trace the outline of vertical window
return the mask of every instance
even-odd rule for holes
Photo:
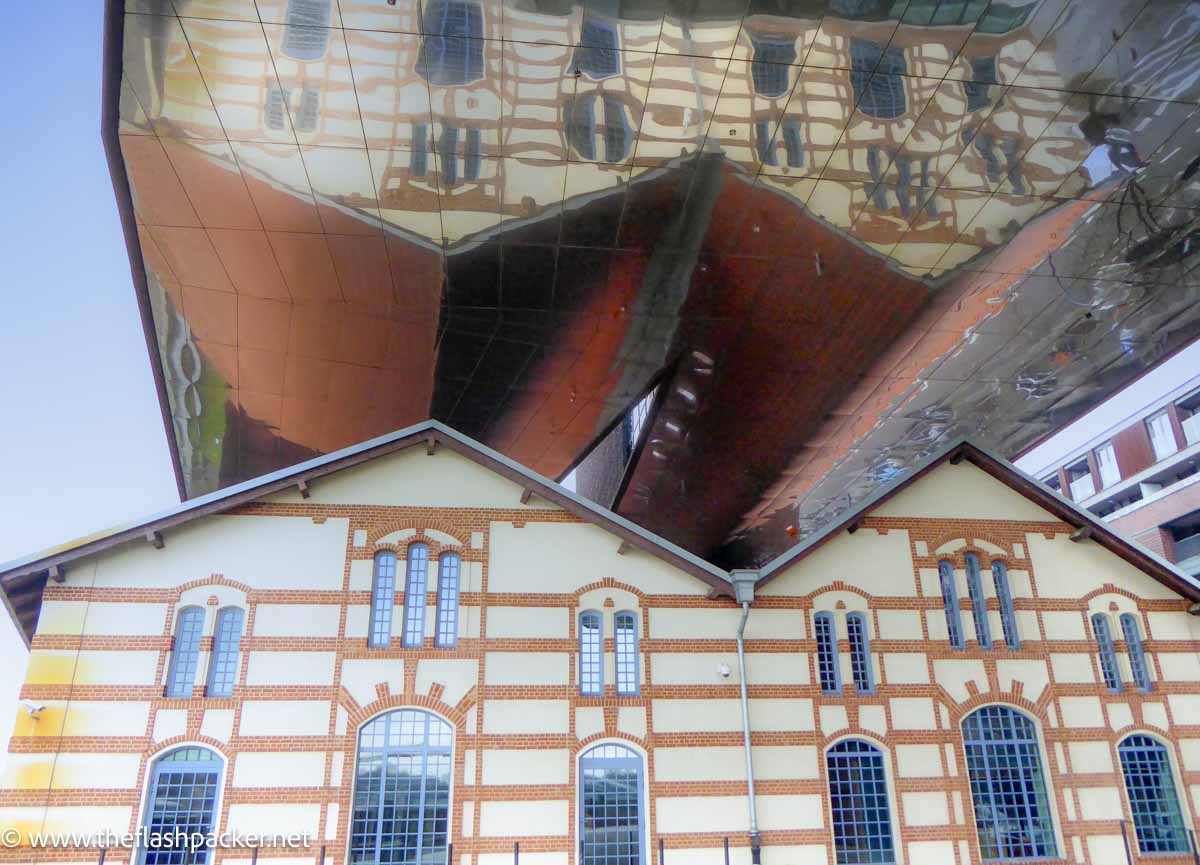
[[[755,142],[757,154],[760,162],[767,165],[777,165],[774,143],[768,118],[755,121]]]
[[[990,649],[992,645],[990,626],[981,576],[978,556],[973,553],[965,553],[967,579],[977,640],[981,649]]]
[[[1095,483],[1087,459],[1085,458],[1065,467],[1065,472],[1067,476],[1071,499],[1078,502],[1091,497],[1096,491]]]
[[[369,645],[373,647],[386,647],[390,645],[391,637],[391,627],[395,594],[396,554],[389,552],[380,552],[375,557],[369,632]]]
[[[427,172],[427,128],[425,124],[415,124],[413,129],[412,150],[410,157],[410,175],[414,177],[424,177]]]
[[[994,56],[987,56],[972,59],[971,64],[972,71],[971,80],[963,80],[962,85],[966,101],[966,112],[975,112],[991,105],[990,85],[998,82],[996,71],[996,60]]]
[[[451,126],[443,126],[439,144],[440,168],[441,175],[445,185],[452,185],[458,181],[458,157],[457,153],[458,137],[458,128]]]
[[[209,837],[214,832],[217,797],[222,766],[220,759],[213,751],[199,747],[182,747],[163,755],[152,765],[145,817],[146,845],[138,861],[143,865],[203,865],[210,861],[210,848],[206,845],[198,847],[179,846],[179,839]]]
[[[464,85],[484,77],[483,13],[479,4],[462,0],[430,0],[422,11],[421,24],[424,35],[415,69],[429,84],[441,86]]]
[[[1150,691],[1152,686],[1141,637],[1137,616],[1129,613],[1121,614],[1120,621],[1134,680],[1138,688],[1142,691]]]
[[[594,129],[595,123],[594,98],[590,96],[576,96],[568,109],[567,127],[566,129],[568,141],[580,156],[586,160],[595,160],[595,150]]]
[[[1119,482],[1121,478],[1113,444],[1109,442],[1102,445],[1095,450],[1095,455],[1100,476],[1101,487],[1106,488]]]
[[[834,623],[832,614],[828,612],[819,612],[814,617],[814,626],[817,644],[817,665],[822,691],[826,693],[838,693],[841,689],[839,664]]]
[[[350,832],[350,865],[375,865],[379,863],[441,863],[447,854],[452,755],[452,727],[440,718],[420,710],[400,709],[377,717],[360,729]]]
[[[579,668],[580,693],[584,695],[598,695],[603,693],[603,638],[601,613],[595,611],[585,611],[579,617],[579,641],[580,645]]]
[[[265,114],[266,127],[273,130],[280,130],[284,129],[287,112],[287,104],[289,92],[272,83],[268,86]]]
[[[469,181],[478,180],[481,166],[481,131],[477,128],[467,128],[466,133],[464,168],[464,178]]]
[[[804,163],[804,151],[801,136],[801,129],[798,120],[784,120],[782,127],[787,163],[788,167],[802,167]]]
[[[458,617],[461,562],[458,554],[446,553],[441,556],[439,564],[438,596],[437,603],[437,628],[435,644],[440,647],[452,647],[456,645],[458,633]]]
[[[1190,849],[1166,747],[1147,735],[1133,734],[1119,744],[1118,751],[1133,818],[1139,851],[1143,854],[1172,853],[1187,853]]]
[[[1002,626],[1007,647],[1013,650],[1017,650],[1021,648],[1017,624],[1005,562],[1001,560],[997,560],[992,563],[993,582],[1000,607]]]
[[[240,645],[243,629],[244,614],[242,609],[235,607],[229,607],[221,610],[217,616],[214,639],[212,658],[206,692],[206,696],[230,696],[237,679],[240,653]]]
[[[869,863],[894,863],[895,859],[888,792],[883,757],[879,749],[866,741],[851,739],[839,742],[827,751],[826,758],[836,862],[840,865],[865,865]]]
[[[320,91],[315,87],[307,86],[302,90],[299,110],[294,125],[296,132],[310,132],[315,131],[319,117]]]
[[[853,676],[856,687],[857,693],[871,693],[873,689],[873,679],[866,620],[865,615],[859,611],[847,615],[847,629],[851,655],[851,662]]]
[[[408,549],[405,601],[405,617],[402,642],[405,647],[419,647],[423,644],[427,578],[429,553],[427,544],[413,542]]]
[[[176,627],[168,678],[166,697],[191,697],[198,666],[200,642],[204,623],[204,611],[201,607],[189,606],[180,610],[177,616]]]
[[[1162,460],[1174,454],[1178,449],[1168,412],[1164,410],[1151,416],[1145,421],[1150,437],[1156,460]]]
[[[621,611],[614,616],[614,626],[617,693],[623,695],[636,695],[639,689],[638,660],[638,643],[636,619],[635,614],[629,611]]]
[[[897,119],[906,112],[906,99],[902,75],[907,71],[902,51],[898,48],[888,47],[867,40],[851,39],[851,65],[850,76],[857,109],[868,116],[880,119]]]
[[[957,649],[964,649],[964,643],[960,612],[953,567],[949,561],[943,560],[938,562],[938,568],[949,641],[952,648]]]
[[[1036,730],[1032,721],[1008,706],[992,705],[976,710],[963,721],[964,746],[981,856],[984,861],[1004,861],[1020,859],[1055,857],[1057,853]]]
[[[783,38],[762,38],[751,36],[753,55],[751,66],[752,82],[756,93],[762,96],[774,98],[787,94],[789,90],[789,79],[790,65],[796,61],[795,43],[793,39]]]
[[[642,797],[642,759],[637,753],[622,745],[606,744],[593,747],[580,757],[580,831],[581,865],[639,865],[643,862],[644,808]]]
[[[281,52],[294,60],[308,61],[318,59],[324,55],[330,35],[331,8],[332,0],[288,0]]]
[[[626,119],[626,107],[618,98],[605,94],[602,99],[604,115],[604,162],[614,163],[624,159],[629,152],[631,139],[630,127]]]
[[[1113,692],[1122,691],[1121,682],[1113,640],[1109,625],[1108,616],[1102,613],[1093,614],[1091,621],[1093,631],[1096,641],[1101,669],[1106,686]]]
[[[599,80],[620,74],[620,56],[618,35],[615,26],[609,22],[586,16],[582,25],[580,44],[574,51],[572,67],[594,80]]]

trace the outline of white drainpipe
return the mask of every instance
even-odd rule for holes
[[[758,825],[748,703],[744,643],[744,633],[754,596],[754,586],[758,576],[757,570],[733,570],[731,574],[735,590],[735,598],[741,603],[742,613],[736,639],[745,758],[746,764],[749,819],[749,836],[753,865],[761,865],[761,842]]]

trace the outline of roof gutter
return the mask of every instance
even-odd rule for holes
[[[733,570],[730,575],[734,586],[736,600],[741,603],[742,611],[736,638],[745,760],[746,764],[750,846],[753,865],[761,865],[761,837],[758,826],[755,786],[753,766],[744,645],[744,633],[754,596],[754,587],[759,575],[755,570]]]

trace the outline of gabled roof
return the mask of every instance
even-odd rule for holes
[[[416,446],[442,446],[489,469],[584,520],[608,530],[622,540],[653,555],[709,584],[719,594],[733,594],[727,572],[521,465],[437,421],[429,420],[265,476],[194,499],[141,520],[106,530],[0,565],[0,595],[19,632],[28,644],[35,629],[44,588],[50,577],[61,575],[74,561],[128,543],[162,542],[161,534],[201,517],[226,512],[238,506],[400,450]]]

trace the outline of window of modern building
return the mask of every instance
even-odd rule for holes
[[[847,633],[851,656],[851,669],[857,693],[873,693],[874,685],[866,618],[862,612],[852,612],[847,615]]]
[[[483,15],[481,7],[476,3],[463,0],[432,0],[424,8],[422,16],[423,37],[420,52],[415,69],[430,84],[438,86],[454,86],[467,84],[484,77]]]
[[[1007,647],[1013,650],[1019,650],[1021,646],[1014,607],[1005,562],[1001,560],[994,560],[992,564],[993,581],[1000,608],[1002,626]]]
[[[968,588],[972,605],[972,611],[978,645],[983,649],[992,649],[992,641],[990,631],[990,627],[978,556],[973,553],[965,553],[965,559]]]
[[[324,56],[330,36],[331,12],[332,0],[288,0],[284,22],[284,29],[281,50],[284,55],[295,60],[308,61],[315,60]]]
[[[1072,500],[1076,502],[1083,501],[1095,494],[1096,488],[1087,459],[1083,458],[1067,466],[1065,470]]]
[[[826,693],[839,693],[841,688],[836,632],[832,612],[819,612],[814,617],[814,628],[817,645],[817,665],[822,691]]]
[[[391,630],[395,593],[395,582],[397,558],[393,552],[381,552],[376,554],[374,562],[374,571],[368,637],[368,644],[373,647],[388,647],[391,641]]]
[[[1180,418],[1186,444],[1190,446],[1200,442],[1200,389],[1185,397],[1176,404],[1178,414]]]
[[[428,545],[421,543],[412,543],[408,548],[405,599],[405,614],[402,644],[406,647],[419,647],[423,644],[429,555]]]
[[[623,611],[615,614],[614,621],[616,684],[617,693],[621,695],[636,695],[639,691],[639,654],[636,615],[630,611]]]
[[[581,865],[642,865],[644,859],[645,811],[642,794],[643,782],[643,762],[641,756],[630,748],[616,744],[602,744],[589,749],[580,757],[579,822]]]
[[[981,857],[985,861],[1005,861],[1057,856],[1049,797],[1047,793],[1036,729],[1032,721],[1020,712],[1007,706],[989,705],[976,710],[962,722],[964,746]]]
[[[426,124],[415,124],[413,128],[412,149],[410,156],[410,175],[414,177],[424,177],[427,172],[428,132]]]
[[[877,43],[853,38],[850,45],[851,61],[850,76],[857,109],[868,116],[880,119],[897,119],[906,112],[906,100],[903,75],[907,70],[902,50],[895,47],[885,47]]]
[[[761,96],[774,98],[788,94],[790,87],[790,65],[797,59],[794,39],[762,37],[750,35],[754,55],[751,64],[751,75],[755,93]]]
[[[598,611],[590,610],[579,614],[579,677],[580,693],[584,695],[599,695],[603,693],[603,635],[602,616]]]
[[[440,557],[439,568],[437,608],[437,627],[435,639],[435,645],[439,647],[452,647],[457,644],[461,559],[457,553],[445,553]]]
[[[158,758],[151,767],[145,819],[146,841],[138,862],[142,865],[204,865],[211,860],[211,848],[180,846],[180,838],[211,838],[215,831],[216,807],[223,763],[218,755],[206,748],[192,746],[177,748]]]
[[[1107,442],[1095,449],[1095,456],[1100,477],[1101,488],[1106,488],[1119,482],[1121,478],[1114,447],[1112,442]]]
[[[863,740],[848,739],[837,743],[826,752],[826,760],[835,855],[837,865],[865,865],[869,863],[895,863],[895,847],[893,838],[889,799],[883,754],[877,747]]]
[[[1092,627],[1097,646],[1099,661],[1104,681],[1107,687],[1113,692],[1118,692],[1122,690],[1121,680],[1112,636],[1110,628],[1108,616],[1102,613],[1096,613],[1091,618]]]
[[[429,713],[413,709],[400,709],[378,716],[363,726],[359,734],[350,831],[350,865],[376,865],[380,863],[444,863],[448,852],[453,732],[449,723]]]
[[[804,167],[804,151],[799,120],[791,119],[784,119],[782,127],[787,166],[792,167]]]
[[[1141,691],[1152,691],[1152,686],[1143,645],[1137,616],[1131,613],[1125,613],[1120,616],[1120,622],[1126,645],[1134,682]]]
[[[1056,471],[1044,477],[1039,481],[1048,488],[1057,493],[1061,493],[1061,481]]]
[[[1143,734],[1132,734],[1120,742],[1118,751],[1134,824],[1138,847],[1142,855],[1191,852],[1167,748],[1155,739]]]
[[[293,126],[297,132],[311,132],[316,129],[319,116],[320,92],[316,87],[306,86],[301,93],[300,106]]]
[[[1163,409],[1146,419],[1146,425],[1151,441],[1156,460],[1162,460],[1176,453],[1178,448],[1168,411]]]
[[[943,603],[950,645],[955,649],[963,649],[965,645],[953,566],[949,561],[941,560],[938,564],[939,579],[943,598]]]
[[[188,697],[192,696],[199,660],[200,643],[204,624],[204,611],[202,607],[190,606],[181,609],[177,614],[175,633],[167,682],[166,697]]]
[[[576,47],[573,57],[573,68],[594,80],[600,80],[620,74],[621,68],[618,33],[614,23],[586,15],[582,24],[580,45]]]
[[[237,680],[240,654],[240,644],[243,632],[244,612],[241,608],[228,607],[219,611],[216,622],[211,663],[206,691],[206,696],[229,697]]]

